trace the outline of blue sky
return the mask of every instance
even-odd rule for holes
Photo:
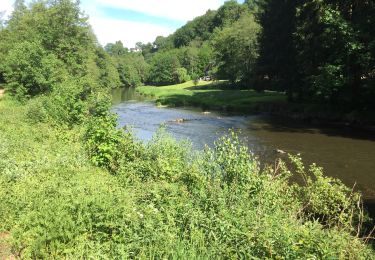
[[[197,16],[204,14],[209,9],[214,10],[221,6],[225,0],[81,0],[81,6],[85,13],[89,15],[91,24],[96,35],[99,41],[102,45],[120,40],[128,47],[134,47],[136,42],[151,42],[159,35],[167,36],[190,20]],[[15,0],[0,0],[0,11],[5,10],[9,14],[12,9],[12,4]]]

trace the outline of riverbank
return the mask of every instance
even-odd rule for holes
[[[175,85],[158,87],[152,86],[144,86],[138,87],[136,91],[140,94],[155,100],[158,105],[164,105],[172,107],[191,106],[200,108],[204,110],[213,110],[237,114],[251,114],[264,113],[285,118],[298,120],[319,125],[327,125],[337,127],[350,127],[373,132],[375,129],[375,119],[372,113],[362,113],[356,112],[346,113],[333,108],[328,105],[299,103],[292,103],[288,102],[285,93],[270,91],[259,92],[249,89],[231,89],[223,82],[210,82],[200,81],[197,86],[191,81],[185,83]]]
[[[362,213],[355,209],[359,198],[341,184],[330,178],[322,177],[317,169],[312,174],[318,175],[319,182],[311,181],[311,186],[291,187],[288,180],[290,172],[282,167],[260,170],[258,161],[250,156],[246,148],[241,146],[235,136],[226,136],[217,142],[217,148],[203,151],[198,154],[183,143],[178,143],[161,131],[148,145],[138,142],[129,134],[124,133],[111,123],[113,118],[106,114],[72,127],[66,127],[47,121],[35,121],[36,99],[23,104],[6,98],[0,105],[0,246],[5,252],[5,257],[13,255],[23,259],[66,258],[70,259],[83,258],[195,258],[209,259],[214,258],[288,258],[293,259],[317,256],[324,258],[351,258],[368,259],[375,254],[367,240],[358,238],[356,223],[352,222],[353,217]],[[318,214],[325,217],[322,222],[313,218]],[[103,168],[94,167],[100,162]],[[311,203],[315,208],[308,208]]]
[[[301,154],[307,163],[315,163],[324,168],[325,174],[339,178],[351,188],[356,182],[356,188],[362,192],[365,198],[375,199],[375,186],[373,157],[375,158],[375,141],[374,136],[366,132],[356,131],[348,128],[342,129],[316,126],[296,120],[265,115],[245,116],[230,115],[214,111],[205,113],[201,110],[190,107],[171,108],[161,106],[157,107],[154,102],[147,101],[132,88],[113,92],[113,98],[118,101],[113,106],[111,111],[117,114],[119,127],[132,126],[138,139],[148,142],[157,131],[160,126],[164,125],[169,133],[179,140],[190,140],[195,150],[200,150],[207,146],[212,147],[217,138],[225,134],[231,129],[238,131],[243,144],[247,146],[261,159],[262,163],[272,163],[280,156],[276,151],[280,150],[294,154]],[[287,155],[283,155],[284,160]],[[118,102],[121,98],[122,102]]]
[[[238,113],[244,113],[260,111],[265,104],[276,104],[281,105],[286,103],[287,101],[285,94],[272,91],[267,91],[260,93],[253,90],[248,90],[232,89],[225,87],[225,83],[221,82],[211,82],[201,81],[196,85],[191,81],[181,84],[160,87],[148,86],[142,86],[137,88],[137,91],[141,94],[155,99],[158,104],[172,106],[193,106],[200,107],[204,110],[215,110]]]

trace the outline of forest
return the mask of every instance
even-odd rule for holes
[[[125,49],[120,42],[108,44],[105,48],[110,55],[117,58],[116,64],[124,85],[135,86],[144,84],[157,85],[171,85],[209,76],[214,79],[230,81],[229,88],[254,89],[258,91],[270,90],[285,92],[291,103],[315,104],[315,110],[323,105],[325,110],[331,110],[342,114],[345,121],[374,122],[375,72],[375,59],[374,21],[375,5],[373,1],[260,1],[248,0],[242,5],[233,0],[227,2],[216,11],[209,10],[205,15],[196,18],[167,37],[157,37],[153,43],[140,43],[132,50]]]
[[[147,144],[137,139],[131,128],[118,128],[116,116],[111,111],[111,89],[121,87],[136,87],[145,84],[160,86],[186,82],[208,76],[219,82],[225,81],[224,88],[285,92],[290,102],[325,104],[355,119],[360,116],[367,118],[373,117],[375,90],[375,2],[369,1],[299,0],[247,0],[242,4],[228,0],[223,6],[189,22],[168,37],[158,36],[153,43],[139,43],[132,49],[127,49],[120,41],[101,47],[78,1],[68,0],[36,0],[28,4],[21,0],[16,0],[11,17],[0,20],[0,90],[0,120],[0,259],[74,259],[79,258],[104,259],[374,259],[374,222],[364,208],[361,194],[338,179],[325,176],[322,168],[315,164],[305,165],[299,155],[290,155],[285,159],[263,167],[259,160],[240,140],[234,130],[218,139],[213,146],[198,151],[187,141],[177,141],[161,128]],[[295,175],[302,181],[297,183],[290,180]]]

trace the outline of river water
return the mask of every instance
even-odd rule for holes
[[[324,168],[325,174],[340,179],[351,188],[356,183],[356,188],[362,192],[366,200],[375,201],[375,136],[368,133],[360,132],[349,129],[337,129],[318,127],[303,124],[298,122],[261,115],[248,116],[228,115],[215,112],[204,113],[200,110],[189,108],[159,108],[135,93],[134,89],[118,89],[113,91],[113,112],[117,113],[119,126],[131,126],[139,138],[146,141],[150,140],[152,136],[159,127],[164,125],[168,132],[178,139],[189,139],[192,143],[194,148],[201,149],[205,144],[210,145],[219,137],[226,133],[230,129],[238,130],[243,144],[248,145],[252,151],[264,161],[272,163],[277,157],[284,156],[277,153],[276,150],[282,150],[288,153],[300,154],[306,163],[316,163]],[[185,119],[179,123],[178,119]]]

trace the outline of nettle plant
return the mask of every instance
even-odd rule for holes
[[[299,186],[295,186],[296,192],[303,205],[303,216],[308,219],[315,220],[328,227],[338,227],[346,229],[350,232],[353,231],[357,231],[359,227],[365,220],[363,214],[361,199],[361,195],[345,185],[338,179],[328,177],[323,175],[323,169],[315,164],[310,165],[307,170],[299,156],[288,155],[294,167],[297,174],[301,176],[303,180],[303,184]]]

